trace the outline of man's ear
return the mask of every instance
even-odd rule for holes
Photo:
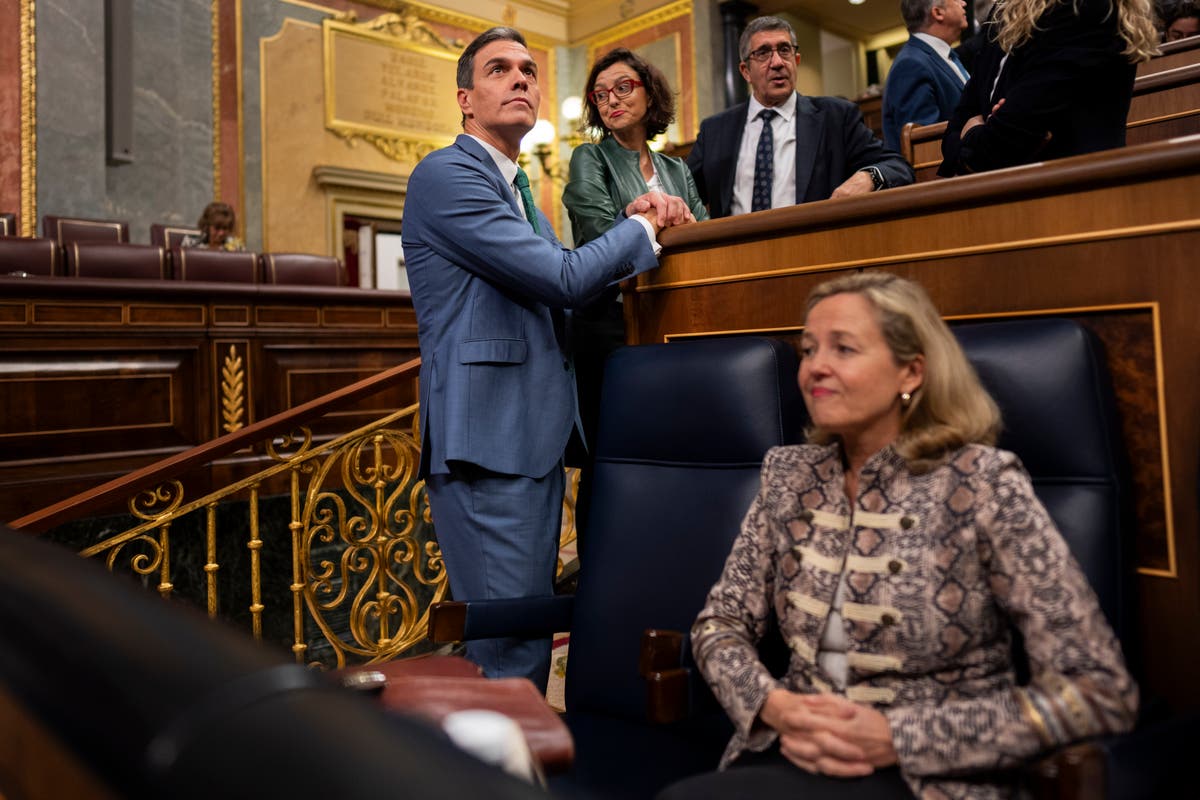
[[[468,118],[472,117],[471,104],[469,90],[460,87],[457,91],[457,100],[463,115]]]
[[[935,6],[930,9],[930,14],[933,22],[940,23],[945,19],[946,9],[941,6]]]
[[[745,61],[739,62],[739,71],[742,76],[746,82],[750,82],[750,74],[749,69]]]

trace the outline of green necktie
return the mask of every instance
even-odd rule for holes
[[[540,234],[540,229],[530,188],[530,183],[527,174],[518,166],[515,182],[517,188],[520,194],[526,217],[535,232]]]

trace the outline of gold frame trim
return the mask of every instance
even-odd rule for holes
[[[336,55],[335,40],[338,35],[367,40],[400,50],[410,51],[442,60],[456,63],[461,51],[452,43],[434,39],[445,47],[437,47],[411,37],[407,39],[371,28],[369,23],[349,23],[335,19],[326,19],[321,22],[322,42],[325,129],[348,141],[360,138],[376,147],[387,158],[404,163],[417,161],[429,152],[449,145],[454,141],[455,135],[437,136],[348,121],[336,116],[334,77],[336,70]],[[431,37],[437,35],[430,30]]]
[[[36,0],[21,0],[19,8],[20,48],[20,173],[21,177],[20,218],[20,236],[35,236],[37,207],[36,188],[37,158],[36,149]]]
[[[1175,579],[1179,579],[1177,562],[1168,430],[1160,307],[1157,301],[1022,310],[942,316],[945,321],[992,320],[1018,317],[1093,314],[1118,311],[1150,311],[1151,317],[1155,357],[1155,374],[1164,506],[1168,568],[1164,570],[1139,565],[1135,568],[1139,575]],[[734,329],[715,331],[694,331],[663,334],[664,344],[672,341],[737,335],[796,334],[803,330],[803,325],[777,327]]]
[[[638,294],[674,289],[742,282],[844,269],[875,267],[893,264],[1022,249],[1097,241],[1106,241],[1145,235],[1183,232],[1200,229],[1200,220],[1193,219],[1173,222],[1110,229],[1073,234],[1061,234],[1028,239],[1017,239],[980,245],[957,247],[817,264],[740,274],[636,286],[634,290]]]
[[[1190,109],[1192,110],[1183,111],[1144,119],[1126,123],[1127,130],[1157,123],[1194,116],[1200,114],[1200,109]]]
[[[92,375],[29,377],[10,377],[0,378],[0,384],[35,381],[40,382],[59,382],[72,381],[76,382],[126,380],[165,380],[168,388],[168,421],[143,424],[100,426],[81,428],[46,429],[32,432],[26,431],[15,433],[0,433],[0,440],[32,436],[57,435],[128,430],[154,430],[174,427],[177,422],[175,415],[175,383],[171,372],[151,372],[126,375]]]

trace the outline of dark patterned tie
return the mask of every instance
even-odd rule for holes
[[[762,129],[756,151],[751,211],[770,210],[772,203],[773,159],[774,155],[772,121],[777,114],[773,109],[763,109],[756,117],[762,120]]]
[[[525,171],[518,166],[515,183],[520,195],[524,209],[525,215],[532,227],[535,233],[540,233],[540,229],[530,188],[530,183]]]

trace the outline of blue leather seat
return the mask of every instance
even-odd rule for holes
[[[552,790],[582,789],[592,797],[648,798],[673,780],[713,768],[733,729],[715,703],[702,715],[673,726],[648,723],[645,684],[638,667],[643,630],[652,627],[688,629],[725,561],[744,514],[758,488],[762,457],[771,446],[800,442],[805,415],[796,380],[798,363],[794,350],[785,342],[755,337],[737,337],[622,348],[607,361],[595,453],[594,496],[576,596],[543,601],[467,603],[464,637],[486,637],[491,630],[571,633],[565,692],[565,719],[576,741],[575,767],[568,774],[551,778]]]

